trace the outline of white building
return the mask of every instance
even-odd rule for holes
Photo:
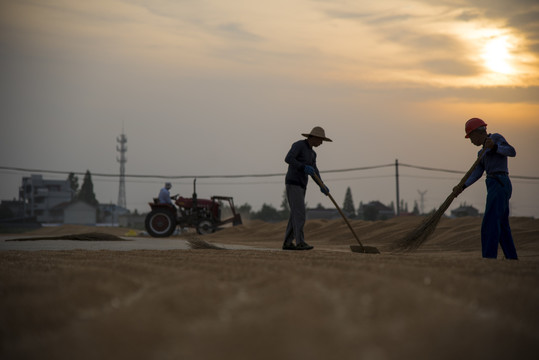
[[[37,175],[33,174],[29,177],[23,177],[21,187],[19,193],[20,200],[24,201],[24,208],[25,216],[31,217],[35,217],[38,222],[43,223],[59,223],[63,222],[63,211],[59,211],[58,206],[63,203],[71,202],[74,195],[68,180],[47,180],[43,179],[42,175]]]
[[[97,212],[96,207],[86,203],[82,201],[76,201],[66,205],[63,209],[63,223],[66,224],[91,225],[95,225],[97,218]]]

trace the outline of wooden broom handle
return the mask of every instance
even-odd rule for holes
[[[459,185],[463,185],[471,175],[483,157],[486,152],[487,148],[484,147],[479,154],[477,158],[471,167],[461,180],[459,183]]]
[[[461,186],[465,183],[477,166],[483,157],[486,152],[487,148],[483,148],[479,154],[477,158],[471,167],[463,177],[457,186]],[[452,191],[452,192],[447,198],[444,202],[439,208],[438,211],[443,211],[445,214],[445,212],[449,207],[454,199],[459,195],[454,192],[456,191]]]
[[[327,194],[327,195],[333,203],[336,208],[351,231],[356,240],[360,246],[362,248],[364,247],[363,246],[357,235],[349,222],[346,217],[330,193]],[[316,173],[312,175],[314,179],[318,184],[321,187],[325,187],[325,185]]]

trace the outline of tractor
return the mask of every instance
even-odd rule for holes
[[[192,198],[184,198],[178,195],[170,197],[175,200],[175,206],[164,203],[159,203],[158,199],[154,198],[152,203],[149,203],[152,211],[145,217],[145,227],[147,232],[153,237],[167,237],[173,234],[177,226],[181,228],[195,228],[198,234],[202,235],[212,233],[219,229],[220,226],[230,223],[234,226],[241,225],[242,223],[241,215],[236,212],[232,197],[222,196],[212,196],[211,199],[198,199],[196,191],[196,179],[194,179],[193,185],[194,189]],[[224,201],[227,201],[233,216],[227,219],[221,220],[221,206]]]

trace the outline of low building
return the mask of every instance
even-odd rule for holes
[[[466,205],[467,204],[462,204],[457,208],[453,210],[451,210],[451,216],[454,217],[465,217],[470,216],[475,217],[480,215],[479,210],[470,205]]]
[[[75,201],[59,207],[59,211],[61,209],[63,213],[63,223],[66,224],[89,225],[96,225],[97,219],[97,208],[85,202],[81,201]]]
[[[331,220],[339,218],[341,218],[340,214],[339,214],[338,210],[334,209],[316,208],[312,209],[306,209],[306,219],[308,220],[321,219]]]
[[[372,201],[367,204],[360,203],[360,206],[357,213],[359,219],[372,221],[379,220],[386,220],[395,217],[395,212],[392,208],[385,205],[378,201]]]
[[[2,232],[20,231],[20,229],[32,230],[41,227],[41,224],[37,221],[35,217],[25,216],[24,209],[24,202],[19,200],[2,200],[0,203],[0,228]]]
[[[24,202],[19,200],[13,200],[2,200],[0,203],[0,218],[6,219],[13,218],[25,218],[24,209]]]

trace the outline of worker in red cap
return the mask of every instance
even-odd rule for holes
[[[512,185],[508,175],[508,157],[516,157],[516,150],[499,133],[488,134],[486,128],[487,124],[482,119],[476,118],[470,118],[465,125],[466,138],[469,138],[474,145],[483,147],[487,149],[483,157],[473,172],[463,185],[457,185],[454,189],[457,195],[477,181],[486,171],[487,200],[481,230],[482,257],[487,258],[496,258],[498,250],[500,244],[506,259],[518,259],[509,223],[509,202],[512,192]]]

